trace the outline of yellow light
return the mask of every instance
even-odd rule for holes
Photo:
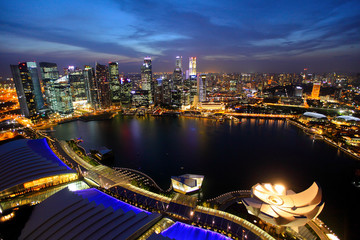
[[[273,190],[271,184],[267,183],[265,184],[264,185],[264,186],[267,190],[272,191]]]
[[[284,194],[285,190],[285,187],[282,185],[278,184],[277,183],[274,187],[277,193],[280,194]]]

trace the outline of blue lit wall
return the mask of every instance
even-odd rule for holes
[[[132,210],[133,211],[137,214],[141,212],[144,212],[150,215],[151,213],[144,210],[131,205],[121,201],[106,194],[96,189],[92,188],[88,189],[85,189],[74,192],[76,193],[84,198],[88,199],[90,202],[94,201],[98,204],[102,204],[106,207],[111,207],[115,210],[121,208],[125,213]]]
[[[172,239],[192,239],[211,240],[223,240],[232,239],[225,236],[215,232],[208,230],[196,227],[182,223],[178,222],[176,222],[176,223],[167,229],[162,232],[161,235],[168,237]]]
[[[41,139],[39,139],[29,140],[27,142],[28,146],[35,152],[45,158],[59,165],[59,166],[63,166],[70,170],[71,168],[69,167],[57,157],[54,153],[50,148],[45,138]]]

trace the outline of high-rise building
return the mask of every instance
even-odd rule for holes
[[[294,90],[294,97],[300,97],[301,99],[303,92],[303,88],[300,86],[296,86]]]
[[[312,99],[319,99],[321,84],[322,83],[313,83],[313,86],[311,96]]]
[[[119,105],[121,100],[121,88],[119,76],[119,70],[118,63],[116,62],[110,62],[109,65],[109,77],[110,85],[111,97],[111,101],[112,105]]]
[[[167,105],[171,105],[171,80],[165,78],[161,80],[162,84],[162,101],[161,99],[162,104]]]
[[[148,95],[149,103],[151,104],[153,103],[153,99],[154,83],[152,80],[152,66],[151,57],[145,57],[144,60],[144,62],[141,68],[141,89],[147,91],[148,91]]]
[[[196,57],[190,57],[189,60],[189,75],[192,76],[196,76],[197,72],[196,71]]]
[[[88,93],[87,84],[85,83],[85,79],[82,70],[76,70],[72,71],[69,71],[69,81],[71,89],[72,99],[74,107],[75,106],[80,105],[84,105],[88,102],[87,93]]]
[[[197,84],[196,67],[196,57],[190,57],[189,60],[189,80],[186,85],[188,85],[189,93],[189,98],[190,104],[193,104],[195,94],[196,96],[197,94]]]
[[[45,96],[45,100],[49,108],[54,111],[53,106],[55,99],[53,94],[53,86],[55,81],[59,79],[59,72],[56,63],[42,62],[39,63],[39,64],[41,71],[41,76],[44,89]]]
[[[53,100],[52,106],[52,110],[55,112],[62,114],[69,114],[73,113],[74,109],[73,108],[72,98],[73,98],[71,93],[69,81],[69,80],[67,75],[60,78],[53,82],[52,89],[51,93],[52,93],[54,101]]]
[[[182,104],[181,103],[181,91],[178,89],[172,89],[171,92],[171,106],[175,108],[180,108]]]
[[[183,83],[182,63],[182,58],[181,56],[177,56],[176,59],[175,67],[172,78],[174,87],[174,89],[180,89],[182,87]]]
[[[181,72],[182,70],[182,56],[176,56],[176,64],[175,68],[180,70]]]
[[[97,82],[95,78],[94,69],[91,67],[86,65],[85,64],[83,73],[84,77],[85,83],[87,86],[87,92],[88,102],[91,106],[91,107],[95,109],[95,110],[99,108],[99,104],[98,87]]]
[[[143,106],[148,107],[149,105],[149,101],[148,96],[149,94],[147,90],[133,90],[132,92],[131,90],[132,98],[132,105],[135,107],[139,107]]]
[[[203,102],[206,101],[206,81],[207,75],[205,74],[199,74],[197,78],[197,94],[199,97],[199,102]]]
[[[108,69],[106,65],[103,65],[96,63],[96,72],[95,74],[98,87],[98,91],[100,106],[101,109],[105,109],[109,108],[111,104],[110,91],[110,87],[108,78]]]
[[[131,103],[131,96],[132,98],[131,92],[133,89],[132,85],[132,81],[128,78],[126,77],[124,77],[120,79],[121,87],[121,103],[125,105],[127,105]]]
[[[23,62],[18,65],[10,65],[12,72],[19,101],[20,105],[21,114],[27,117],[36,118],[36,115],[40,113],[44,106],[44,102],[38,75],[37,67],[35,62]]]

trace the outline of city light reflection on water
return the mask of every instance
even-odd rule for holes
[[[170,183],[170,177],[187,173],[200,174],[205,176],[202,192],[205,198],[211,198],[226,192],[243,189],[249,189],[258,182],[283,183],[289,188],[297,192],[303,191],[314,181],[318,181],[323,190],[323,197],[326,205],[320,216],[340,237],[351,228],[348,224],[352,223],[352,212],[360,211],[358,204],[359,192],[351,183],[355,169],[360,168],[360,163],[334,148],[319,140],[315,140],[298,129],[282,120],[241,119],[241,123],[232,124],[228,122],[220,123],[214,120],[190,118],[171,118],[135,117],[117,116],[112,121],[70,122],[53,127],[57,131],[50,133],[61,139],[69,139],[81,136],[84,140],[83,145],[87,150],[104,146],[114,151],[115,157],[114,166],[131,168],[140,170],[152,177],[162,188],[167,189]],[[344,200],[344,195],[347,200],[347,204],[341,204]]]

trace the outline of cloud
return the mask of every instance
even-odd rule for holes
[[[346,55],[348,60],[355,59],[360,41],[360,3],[356,1],[334,1],[318,0],[315,5],[311,0],[298,1],[262,1],[258,0],[240,1],[195,1],[185,0],[180,2],[176,1],[155,0],[147,1],[114,0],[94,1],[24,1],[3,1],[0,10],[0,53],[13,54],[20,57],[32,55],[36,58],[62,58],[64,62],[66,57],[71,61],[81,62],[90,59],[113,59],[117,56],[125,62],[134,64],[134,69],[138,69],[143,56],[149,55],[154,57],[154,68],[156,69],[156,60],[162,63],[158,70],[171,72],[175,55],[183,55],[185,60],[188,56],[197,56],[200,68],[212,68],[214,64],[238,70],[238,66],[250,66],[241,61],[248,61],[258,65],[258,69],[266,69],[264,61],[274,60],[285,61],[291,56],[294,65],[300,63],[294,59],[319,55],[324,58]],[[6,58],[1,58],[1,64],[11,64]],[[338,63],[345,67],[349,62]],[[348,52],[351,47],[356,50]]]

